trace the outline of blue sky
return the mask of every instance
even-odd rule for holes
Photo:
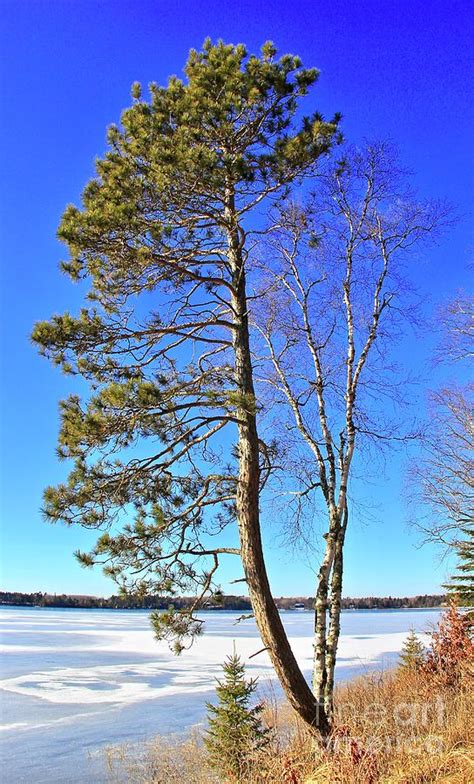
[[[75,388],[75,381],[64,378],[36,354],[28,336],[35,321],[80,305],[80,294],[56,268],[66,254],[54,236],[65,204],[77,201],[83,186],[93,173],[93,159],[104,151],[106,125],[118,120],[121,109],[128,105],[132,81],[163,83],[171,73],[180,73],[190,47],[200,47],[205,37],[246,44],[252,51],[271,38],[282,52],[300,54],[305,65],[319,67],[322,75],[309,103],[328,116],[342,111],[345,138],[359,144],[364,138],[390,139],[400,150],[403,162],[415,172],[415,182],[422,195],[444,197],[457,205],[460,221],[412,273],[427,300],[427,313],[468,283],[466,268],[472,257],[472,211],[473,65],[470,57],[474,12],[469,0],[433,0],[426,4],[409,0],[301,0],[258,3],[233,1],[107,0],[1,0],[2,100],[0,130],[2,392],[1,403],[1,585],[5,589],[110,595],[115,586],[97,571],[82,571],[71,555],[75,548],[87,549],[94,539],[88,532],[44,524],[39,511],[43,487],[62,479],[66,469],[56,461],[57,401]],[[406,595],[437,590],[449,567],[432,547],[420,548],[406,524],[405,456],[401,453],[388,460],[378,482],[360,489],[373,506],[370,519],[355,522],[349,536],[346,562],[345,595]],[[276,595],[311,594],[314,580],[310,568],[272,546],[269,551],[269,570]],[[417,370],[428,376],[432,341],[411,335],[399,349]],[[225,579],[241,576],[226,568]],[[418,405],[423,406],[424,392],[420,390]]]

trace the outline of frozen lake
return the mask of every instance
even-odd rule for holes
[[[204,636],[178,658],[170,652],[166,643],[156,643],[149,625],[148,612],[139,611],[77,610],[0,607],[1,651],[1,784],[106,782],[102,746],[149,739],[156,735],[183,731],[203,720],[206,700],[213,700],[214,680],[220,673],[220,664],[235,646],[245,661],[262,647],[253,620],[235,623],[240,613],[214,612],[203,613],[206,623]],[[410,626],[420,633],[429,629],[440,615],[438,610],[417,610],[385,611],[344,611],[336,679],[345,680],[376,667],[393,665]],[[313,615],[305,612],[284,612],[282,616],[295,653],[302,668],[309,678],[311,669]],[[248,674],[259,676],[262,690],[273,676],[268,656],[264,653],[248,661]]]

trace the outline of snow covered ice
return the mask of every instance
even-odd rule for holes
[[[222,662],[233,650],[234,640],[237,651],[247,663],[248,675],[259,675],[262,692],[273,676],[268,656],[265,652],[249,660],[262,646],[254,622],[250,619],[235,624],[240,613],[217,611],[201,614],[206,621],[204,635],[178,657],[173,656],[166,643],[155,642],[146,611],[79,610],[1,607],[0,612],[2,665],[0,682],[2,729],[0,737],[2,784],[17,784],[21,782],[59,784],[106,781],[103,746],[147,740],[158,734],[182,732],[204,719],[206,701],[213,698],[215,678],[220,675]],[[439,611],[377,611],[343,611],[337,671],[337,680],[345,680],[375,667],[389,666],[394,662],[410,627],[419,633],[430,629],[439,616]],[[311,613],[284,612],[282,617],[298,661],[309,678],[311,670],[313,617]]]

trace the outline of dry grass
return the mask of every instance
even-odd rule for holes
[[[207,755],[198,735],[194,734],[186,740],[178,739],[165,739],[159,738],[154,741],[132,746],[111,747],[107,750],[106,755],[110,781],[116,784],[185,784],[220,784],[219,780],[207,764]]]
[[[467,673],[457,689],[434,688],[423,675],[394,672],[363,677],[338,688],[336,698],[337,711],[336,726],[329,749],[322,748],[285,704],[277,706],[271,700],[266,713],[266,722],[275,729],[273,743],[255,758],[247,779],[248,784],[436,784],[472,784],[474,780],[474,755],[472,675]],[[110,750],[108,756],[111,781],[130,784],[224,784],[208,766],[204,749],[197,735],[184,742],[158,741],[143,747],[139,754],[126,749]]]
[[[339,689],[337,695],[337,723],[335,743],[326,770],[317,768],[306,780],[307,784],[333,783],[350,784],[426,784],[433,782],[451,782],[455,784],[472,784],[474,780],[474,754],[472,677],[467,673],[457,689],[434,689],[423,674],[390,673],[359,679]],[[338,744],[338,729],[342,743]]]

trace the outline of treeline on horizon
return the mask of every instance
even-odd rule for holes
[[[0,605],[96,609],[167,609],[172,605],[177,609],[189,608],[195,597],[162,597],[158,596],[134,597],[111,596],[107,598],[81,595],[51,594],[40,592],[28,593],[0,591]],[[410,609],[439,607],[446,603],[447,597],[443,594],[426,594],[412,597],[363,597],[359,598],[347,597],[342,599],[342,609],[391,609],[406,608]],[[206,605],[203,609],[214,610],[230,610],[241,611],[252,610],[247,596],[222,595],[215,596],[215,601]],[[314,610],[314,597],[280,597],[275,600],[279,609],[289,610],[298,605],[298,609]]]

